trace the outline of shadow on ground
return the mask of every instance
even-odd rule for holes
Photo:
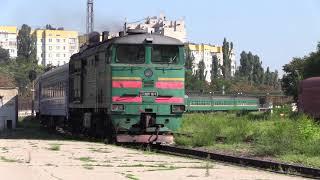
[[[34,118],[31,116],[23,118],[20,118],[16,129],[11,130],[7,130],[3,132],[0,132],[0,139],[24,139],[45,140],[67,140],[88,141],[98,141],[93,139],[89,139],[85,137],[74,136],[70,134],[56,131],[50,131],[47,129],[41,126],[38,119]]]

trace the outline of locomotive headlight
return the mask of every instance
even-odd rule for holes
[[[153,71],[151,69],[147,69],[144,71],[144,75],[147,77],[151,77],[153,75]]]
[[[111,108],[111,111],[116,112],[120,112],[124,111],[124,105],[122,104],[113,104]]]
[[[172,105],[171,108],[172,113],[181,113],[185,112],[185,105]]]

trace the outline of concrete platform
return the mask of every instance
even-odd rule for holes
[[[150,152],[144,152],[100,143],[96,143],[73,141],[27,140],[0,139],[0,171],[1,179],[19,180],[23,179],[30,180],[75,180],[124,179],[165,179],[169,180],[180,179],[228,179],[232,180],[237,179],[301,179],[303,178],[283,175],[262,171],[218,163],[208,162],[186,158],[157,154]]]

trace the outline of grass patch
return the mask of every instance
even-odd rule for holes
[[[83,162],[96,162],[96,160],[95,160],[90,157],[81,157],[77,159]]]
[[[45,166],[57,166],[55,165],[50,163],[46,163],[48,164],[45,164]]]
[[[175,138],[176,144],[189,147],[201,147],[208,149],[238,154],[272,157],[287,162],[292,162],[315,167],[320,167],[319,159],[320,155],[320,124],[308,117],[303,115],[290,114],[284,109],[285,116],[278,108],[273,115],[262,113],[251,113],[243,115],[238,115],[234,113],[221,113],[199,114],[188,114],[184,115],[180,132],[182,134],[189,134],[190,136],[177,135]]]
[[[89,170],[93,170],[95,168],[90,164],[84,164],[81,166],[85,169]]]
[[[19,160],[6,158],[6,157],[1,156],[0,159],[0,160],[4,162],[8,162],[12,163],[15,162],[19,162]]]
[[[133,180],[138,180],[140,179],[135,176],[136,175],[130,174],[126,174],[126,178]]]
[[[181,167],[169,166],[159,166],[158,168],[146,170],[147,171],[164,171],[171,170],[175,170]]]
[[[119,165],[116,167],[145,167],[145,165],[141,164],[134,164],[130,165]]]
[[[89,148],[92,152],[105,153],[111,153],[111,151],[108,151],[107,148]]]
[[[50,144],[50,148],[49,146],[48,150],[55,151],[59,151],[60,149],[60,144]]]

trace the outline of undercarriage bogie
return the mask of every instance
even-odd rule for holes
[[[179,126],[181,119],[181,115],[177,114],[165,115],[157,115],[157,113],[124,114],[109,114],[104,111],[95,112],[93,109],[71,109],[68,118],[63,117],[47,116],[40,115],[40,122],[47,128],[54,130],[59,126],[67,129],[74,134],[81,134],[95,137],[108,139],[107,142],[132,143],[151,143],[172,144],[174,140],[173,134]]]
[[[122,133],[136,134],[151,133],[149,134],[156,133],[157,131],[161,134],[162,133],[170,133],[174,132],[178,129],[181,119],[181,115],[158,115],[154,113],[141,113],[140,115],[120,114],[114,114],[111,116],[112,122],[119,133],[124,132]]]

